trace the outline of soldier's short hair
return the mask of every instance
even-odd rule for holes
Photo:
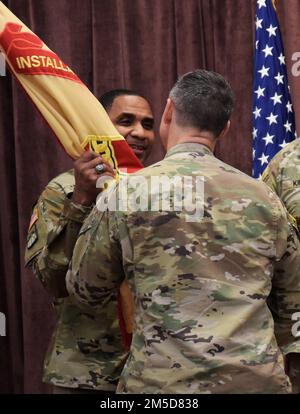
[[[191,126],[203,131],[208,131],[214,134],[215,137],[219,136],[226,125],[232,113],[234,102],[234,96],[231,87],[227,81],[218,73],[201,69],[189,72],[180,77],[172,89],[169,96],[174,103],[177,123],[182,126]]]
[[[144,96],[137,92],[133,90],[127,89],[123,89],[119,88],[121,89],[115,89],[108,91],[101,96],[99,100],[102,105],[106,111],[110,110],[114,101],[117,97],[126,95],[135,96],[141,97],[147,101],[147,100]]]

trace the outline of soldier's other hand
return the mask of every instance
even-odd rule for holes
[[[73,194],[71,198],[74,202],[82,205],[89,206],[95,201],[100,189],[96,187],[97,180],[101,175],[105,175],[114,177],[115,173],[112,167],[108,163],[104,161],[100,155],[90,151],[86,151],[74,162],[75,182],[75,186]],[[96,165],[101,165],[104,167],[98,167],[98,172],[96,169]]]

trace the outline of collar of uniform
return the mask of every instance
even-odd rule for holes
[[[212,151],[206,146],[202,144],[196,143],[183,143],[175,146],[170,149],[167,153],[165,157],[166,158],[178,153],[195,152],[199,153],[203,155],[213,155]]]

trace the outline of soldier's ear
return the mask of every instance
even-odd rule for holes
[[[167,101],[164,111],[163,115],[162,116],[162,122],[167,125],[168,125],[171,123],[174,109],[174,105],[170,98],[168,98]]]
[[[166,151],[168,147],[168,142],[170,126],[172,120],[173,112],[174,114],[173,107],[174,105],[170,99],[168,99],[161,119],[160,128],[160,135],[161,141]]]
[[[231,123],[229,119],[226,125],[218,137],[218,139],[225,137],[228,133],[230,128]]]

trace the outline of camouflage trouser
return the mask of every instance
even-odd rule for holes
[[[115,394],[114,392],[110,391],[96,390],[80,388],[71,388],[63,387],[53,386],[53,394],[104,394],[111,395]]]

